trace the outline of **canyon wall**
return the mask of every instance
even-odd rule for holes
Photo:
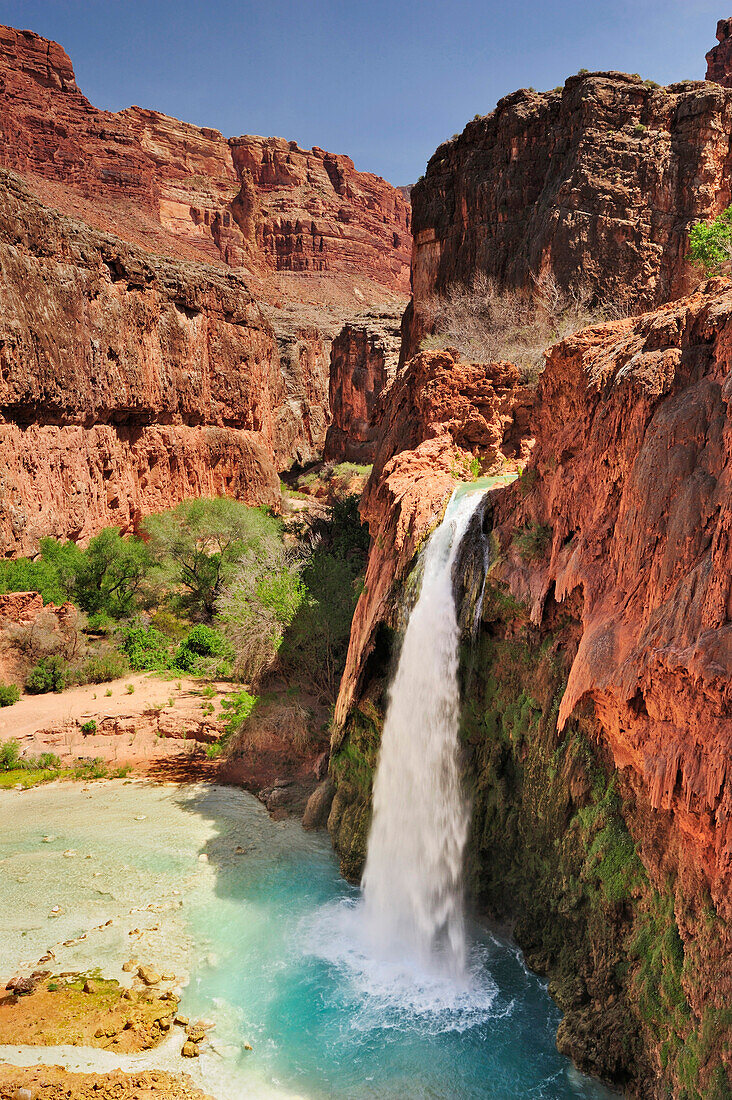
[[[429,298],[456,282],[469,283],[479,271],[507,286],[532,287],[532,275],[553,274],[561,290],[588,292],[597,300],[624,309],[647,308],[689,291],[696,280],[686,260],[688,228],[696,221],[720,213],[731,201],[729,135],[732,124],[732,91],[715,83],[687,81],[664,88],[625,73],[582,73],[569,78],[563,87],[544,93],[523,89],[503,98],[492,113],[469,122],[462,133],[439,147],[430,160],[424,177],[413,187],[413,304],[406,319],[403,361],[413,354],[430,325]]]
[[[399,360],[400,334],[400,314],[384,312],[378,316],[356,318],[345,326],[332,343],[329,379],[329,402],[332,420],[326,435],[324,458],[328,461],[348,461],[364,464],[372,463],[376,452],[376,442],[388,388],[394,380]]]
[[[530,964],[550,976],[550,989],[564,1011],[558,1045],[581,1065],[637,1097],[726,1097],[731,1084],[732,888],[732,677],[732,287],[728,280],[713,280],[692,295],[648,313],[581,332],[550,350],[532,416],[537,441],[527,468],[514,485],[490,492],[465,542],[455,577],[466,641],[461,657],[464,705],[460,754],[474,809],[466,868],[471,895],[483,911],[513,922]],[[329,824],[346,873],[359,876],[368,827],[370,795],[400,612],[415,551],[442,514],[451,486],[449,449],[431,421],[403,416],[398,432],[385,432],[364,507],[373,538],[364,593],[357,609],[336,718],[331,771],[337,787]],[[410,363],[430,367],[451,404],[441,415],[455,441],[468,432],[471,453],[480,454],[477,391],[460,389],[465,401],[454,398],[452,357],[422,354]]]
[[[172,506],[185,497],[229,493],[249,503],[279,507],[278,456],[275,451],[277,410],[284,404],[283,380],[274,334],[240,276],[223,268],[155,257],[42,206],[19,177],[3,170],[0,174],[0,518],[1,553],[33,553],[42,535],[85,539],[107,524],[131,530],[142,514]]]
[[[77,87],[72,64],[62,47],[34,33],[3,26],[0,30],[0,128],[3,138],[0,164],[24,174],[42,201],[147,249],[178,257],[224,262],[262,275],[277,271],[369,277],[387,289],[405,295],[409,290],[410,206],[400,191],[373,174],[356,171],[351,158],[317,149],[301,149],[295,141],[248,136],[227,139],[216,129],[194,126],[151,110],[133,107],[114,113],[95,109]]]
[[[139,395],[129,401],[115,393],[108,409],[94,390],[108,366],[81,367],[82,379],[63,370],[53,397],[39,383],[32,401],[39,467],[29,481],[21,468],[31,436],[6,436],[7,485],[26,485],[33,502],[18,488],[13,503],[23,535],[7,533],[4,552],[32,547],[39,533],[69,533],[82,538],[107,521],[130,527],[138,508],[163,507],[183,495],[231,491],[256,504],[275,500],[271,463],[281,470],[321,458],[330,416],[329,381],[332,340],[350,317],[403,309],[409,285],[410,204],[401,192],[373,174],[358,172],[349,158],[275,138],[245,137],[226,139],[221,133],[135,106],[115,113],[97,110],[78,88],[71,61],[61,46],[32,32],[3,27],[0,31],[0,164],[24,177],[26,193],[3,175],[5,222],[48,217],[54,228],[45,254],[33,243],[44,288],[34,303],[22,301],[13,270],[3,272],[8,313],[3,321],[42,331],[43,303],[55,320],[41,337],[48,352],[85,361],[82,344],[106,343],[105,325],[112,327],[121,371],[135,372],[155,342],[166,372],[177,373],[178,391],[170,407],[168,392],[150,405]],[[116,274],[114,259],[106,266],[115,285],[114,311],[102,318],[107,291],[90,290],[88,270],[96,264],[78,240],[90,226],[91,253],[127,251]],[[194,329],[217,325],[220,314],[226,326],[234,315],[239,349],[210,344],[200,365]],[[97,306],[74,304],[77,348],[62,348],[68,336],[60,322],[70,281]],[[53,461],[70,462],[67,427],[73,422],[84,428],[73,448],[74,505],[53,472]],[[163,333],[151,337],[136,303],[148,303],[160,292]],[[196,389],[207,370],[227,374],[211,383],[222,404],[198,409]],[[174,314],[192,330],[186,340],[166,346]],[[151,273],[125,292],[129,262]],[[74,218],[74,230],[40,211],[41,205]],[[144,423],[143,437],[126,438],[123,426]],[[224,294],[239,301],[232,309],[210,302]],[[21,423],[21,413],[8,407],[6,421]],[[197,430],[208,424],[204,455]],[[20,231],[15,224],[5,242],[14,245]],[[99,234],[113,234],[119,241],[101,245]],[[199,302],[189,317],[184,312],[191,296]],[[247,278],[230,281],[227,265]],[[235,361],[246,365],[244,377],[236,378]],[[242,459],[243,431],[252,433]],[[269,365],[263,381],[263,341]],[[183,418],[173,437],[171,418]],[[162,284],[180,283],[180,293]],[[260,301],[266,321],[252,302]]]
[[[717,83],[727,88],[732,87],[732,18],[718,20],[716,35],[719,44],[714,47],[706,54],[707,68],[706,80]]]

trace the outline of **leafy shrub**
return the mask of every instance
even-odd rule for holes
[[[18,686],[14,684],[0,684],[0,707],[4,707],[12,705],[18,701],[20,697],[20,690]]]
[[[9,771],[16,770],[20,765],[20,745],[16,738],[0,744],[0,771]]]
[[[33,561],[27,558],[0,561],[0,593],[23,591],[36,591],[40,593],[45,603],[62,604],[68,595],[60,582],[56,569],[45,560]]]
[[[94,719],[90,719],[81,725],[81,732],[85,735],[95,734],[97,731],[97,724]]]
[[[94,634],[106,635],[110,633],[113,627],[113,621],[109,615],[104,611],[91,613],[87,619],[87,633]]]
[[[171,511],[148,517],[143,523],[152,551],[162,562],[162,580],[185,590],[180,603],[193,613],[210,619],[214,614],[216,603],[236,564],[245,555],[264,561],[281,543],[281,523],[262,509],[250,507],[228,498],[201,499],[183,502]]]
[[[149,549],[141,539],[134,536],[123,538],[119,528],[113,527],[102,531],[91,540],[76,562],[73,583],[73,592],[75,600],[82,609],[90,613],[105,613],[115,619],[129,614],[133,607],[135,596],[151,566],[151,557]]]
[[[539,561],[544,557],[552,536],[552,529],[550,525],[537,523],[524,526],[514,537],[514,542],[519,553],[525,561]]]
[[[125,633],[121,645],[122,650],[129,660],[131,668],[136,671],[156,670],[161,671],[171,667],[170,641],[168,637],[153,627],[144,627],[139,626],[128,628]]]
[[[189,624],[184,620],[166,608],[158,609],[151,617],[150,622],[152,627],[169,637],[173,642],[178,643],[182,641],[189,629]]]
[[[96,684],[105,683],[122,677],[130,670],[130,663],[125,655],[115,650],[111,650],[89,658],[84,662],[78,675],[79,682]]]
[[[26,691],[31,694],[41,694],[51,692],[62,692],[67,684],[67,665],[58,654],[41,659],[35,667],[31,669],[26,678],[25,685]]]
[[[692,227],[689,234],[689,255],[693,264],[703,269],[705,275],[713,275],[719,273],[723,266],[727,266],[732,258],[732,206],[729,206],[716,218],[710,223],[699,223]]]
[[[174,667],[185,672],[193,672],[205,666],[205,659],[219,657],[230,654],[230,647],[224,637],[219,631],[204,624],[199,624],[191,630],[178,648],[173,663]]]
[[[258,702],[258,697],[244,690],[240,692],[230,694],[222,700],[222,711],[226,718],[225,725],[225,733],[227,737],[237,733],[251,716]]]

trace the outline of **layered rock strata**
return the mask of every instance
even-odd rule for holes
[[[42,200],[127,240],[169,255],[223,262],[255,272],[284,271],[370,277],[389,290],[409,292],[409,204],[399,190],[373,174],[356,171],[351,158],[315,148],[306,151],[293,141],[249,135],[227,139],[215,129],[190,125],[155,111],[134,107],[115,113],[95,109],[78,88],[70,59],[61,46],[34,33],[0,27],[0,127],[3,139],[0,163],[27,176]]]
[[[479,271],[510,287],[532,287],[532,276],[553,275],[561,291],[589,293],[597,300],[627,309],[647,308],[690,290],[694,277],[686,261],[688,229],[695,221],[719,214],[731,201],[728,133],[732,124],[732,92],[716,83],[688,81],[664,87],[621,73],[583,73],[569,78],[563,87],[543,93],[522,89],[502,99],[491,114],[471,120],[460,135],[439,147],[413,190],[413,308],[407,320],[404,359],[415,352],[430,324],[429,299],[455,282],[470,283]]]
[[[476,364],[460,362],[447,352],[424,352],[415,357],[396,379],[380,411],[379,430],[372,472],[361,503],[361,515],[368,525],[372,540],[364,590],[355,611],[347,662],[336,707],[336,725],[342,727],[362,676],[364,663],[375,646],[378,624],[391,619],[396,586],[403,578],[419,546],[437,522],[455,486],[470,475],[471,462],[478,454],[484,469],[505,468],[510,461],[526,457],[530,446],[527,414],[534,396],[521,382],[519,370],[511,363]]]
[[[0,472],[0,544],[4,554],[34,552],[42,535],[84,539],[108,524],[131,530],[141,515],[171,506],[185,497],[228,493],[253,504],[279,505],[274,412],[284,403],[283,384],[274,334],[239,275],[202,264],[161,260],[41,206],[13,173],[3,172],[0,181],[0,433],[3,448]]]
[[[332,343],[329,380],[329,401],[332,420],[326,436],[324,458],[329,461],[345,460],[367,465],[374,460],[379,425],[378,416],[383,409],[385,392],[394,380],[399,358],[400,318],[393,313],[384,313],[377,317],[359,318],[346,324]]]

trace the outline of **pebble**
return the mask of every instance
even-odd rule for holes
[[[184,1044],[181,1051],[181,1056],[190,1058],[199,1057],[199,1052],[198,1045],[194,1042],[187,1040]]]
[[[146,815],[142,814],[138,814],[140,815],[135,815],[134,819],[137,821],[142,821],[146,820]]]
[[[203,863],[207,863],[209,862],[209,858],[207,854],[203,853],[201,853],[198,857],[198,862]]]
[[[33,1094],[31,1090],[27,1088],[17,1088],[12,1095],[12,1100],[33,1100]]]
[[[49,843],[53,842],[56,838],[55,837],[50,835],[47,835],[42,838],[42,842],[45,843]]]
[[[77,855],[77,851],[72,849],[63,851],[63,856],[67,858],[72,858]]]

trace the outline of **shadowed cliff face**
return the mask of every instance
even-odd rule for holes
[[[383,313],[362,321],[355,320],[344,327],[333,342],[331,349],[329,399],[332,421],[327,433],[324,454],[326,460],[345,460],[365,464],[373,463],[380,419],[383,415],[385,392],[394,380],[399,356],[399,315]]]
[[[367,276],[389,291],[405,295],[409,288],[409,204],[400,191],[375,175],[356,171],[350,158],[315,148],[308,151],[285,139],[244,136],[227,140],[217,129],[197,127],[137,106],[115,113],[96,110],[76,86],[72,64],[62,47],[31,32],[5,27],[0,28],[0,122],[4,139],[0,163],[27,176],[41,199],[96,226],[140,245],[169,255],[227,263],[266,276],[268,272],[330,273],[336,276]]]
[[[107,524],[129,530],[144,513],[170,507],[185,497],[229,493],[252,504],[280,505],[275,448],[275,410],[284,403],[283,381],[273,332],[239,275],[198,263],[173,262],[154,257],[41,206],[17,177],[4,171],[0,183],[0,431],[2,441],[0,543],[3,554],[33,552],[44,534],[85,539]]]
[[[601,301],[634,309],[652,306],[690,290],[686,235],[694,221],[718,214],[731,202],[728,135],[732,124],[732,92],[713,83],[687,82],[664,88],[621,73],[593,73],[570,77],[562,88],[543,93],[521,90],[501,100],[492,114],[469,122],[460,136],[440,146],[429,162],[424,178],[413,188],[413,310],[408,319],[403,360],[413,354],[429,324],[426,308],[429,297],[457,281],[468,283],[480,271],[509,286],[531,286],[531,276],[552,271],[561,289],[587,288]]]

